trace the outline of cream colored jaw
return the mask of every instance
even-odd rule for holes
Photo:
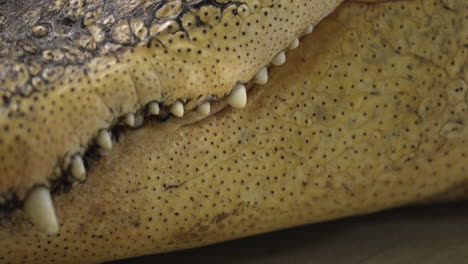
[[[41,232],[48,234],[53,234],[58,232],[58,222],[51,197],[50,190],[42,186],[34,189],[25,200],[24,209],[30,220]],[[226,99],[227,103],[234,108],[242,109],[247,105],[247,90],[245,84],[237,84],[232,89]],[[86,168],[82,156],[77,154],[72,157],[69,170],[74,179],[81,181],[86,181]],[[98,132],[94,142],[102,149],[107,151],[111,150],[113,145],[111,133],[105,129]],[[268,71],[267,66],[263,66],[252,78],[252,83],[259,85],[267,84],[268,79]],[[142,115],[135,116],[132,112],[123,117],[122,123],[130,127],[140,126],[144,119]],[[183,117],[185,112],[183,101],[177,100],[170,108],[170,112],[177,117]],[[284,51],[280,51],[271,61],[271,65],[278,66],[284,64],[286,60],[286,56]],[[210,114],[211,110],[211,106],[209,102],[204,102],[197,107],[197,112],[201,115],[206,116]],[[160,105],[156,102],[152,102],[148,104],[148,112],[153,115],[160,115]],[[299,41],[296,37],[287,48],[294,49],[299,46]],[[303,30],[303,34],[310,34],[314,26],[310,24]]]

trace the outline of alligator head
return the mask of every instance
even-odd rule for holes
[[[448,3],[437,1],[411,1],[367,4],[361,2],[344,4],[297,48],[299,35],[306,33],[340,1],[248,1],[244,3],[224,1],[88,2],[77,1],[50,3],[46,1],[22,6],[8,2],[6,10],[15,14],[17,19],[6,17],[2,25],[2,96],[4,103],[1,120],[4,131],[1,135],[2,173],[0,180],[4,208],[21,206],[34,224],[43,231],[56,234],[43,235],[28,221],[22,209],[5,214],[1,220],[2,260],[11,263],[44,262],[73,263],[94,262],[193,247],[287,227],[375,211],[410,203],[466,197],[467,159],[466,29],[463,25],[467,9],[461,0]],[[293,48],[285,66],[270,70],[270,81],[265,85],[268,76],[266,66],[283,64],[287,47]],[[53,210],[50,189],[55,190]],[[247,87],[252,87],[246,105]],[[135,130],[125,129],[121,125],[140,128]]]

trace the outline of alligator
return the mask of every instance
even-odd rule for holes
[[[462,0],[394,1],[254,0],[250,1],[180,0],[137,0],[103,1],[65,0],[17,1],[0,1],[0,92],[2,100],[0,123],[0,261],[7,263],[92,263],[191,248],[285,228],[367,213],[410,204],[461,199],[468,197],[467,58],[468,47],[467,6]]]

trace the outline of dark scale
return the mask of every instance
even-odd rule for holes
[[[35,61],[43,69],[60,66],[66,67],[82,65],[94,58],[106,55],[101,47],[112,44],[117,51],[116,55],[123,50],[122,48],[129,45],[134,46],[141,42],[149,43],[156,37],[148,35],[146,39],[141,40],[135,37],[137,32],[131,32],[131,37],[127,42],[123,43],[113,37],[114,26],[122,21],[137,17],[143,20],[146,27],[173,20],[179,24],[179,31],[187,32],[183,27],[181,20],[185,13],[210,5],[219,8],[222,12],[228,5],[241,5],[237,2],[219,3],[213,0],[185,1],[180,1],[182,6],[174,17],[164,18],[159,18],[154,15],[169,1],[164,0],[154,1],[144,10],[142,3],[129,7],[126,1],[103,1],[96,4],[91,4],[84,1],[63,1],[62,6],[57,6],[55,1],[49,0],[32,1],[28,0],[0,0],[0,95],[5,103],[13,95],[28,96],[35,93],[24,94],[25,86],[31,86],[34,76],[40,76],[41,71],[36,74],[29,72],[29,80],[18,86],[12,92],[7,84],[18,79],[18,70],[14,65],[27,65]],[[88,29],[94,25],[103,28],[104,39],[95,45],[88,46],[80,40],[93,37]],[[53,55],[45,59],[43,55],[45,50],[60,56],[60,60],[55,60]],[[201,26],[202,22],[197,18],[197,26]],[[125,12],[117,14],[116,10],[124,10]],[[76,4],[82,2],[82,7]],[[29,21],[37,21],[33,24]],[[73,49],[73,55],[69,51]]]

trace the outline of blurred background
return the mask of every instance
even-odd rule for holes
[[[236,263],[243,264],[247,263],[264,264],[290,263],[347,264],[368,264],[372,263],[385,264],[413,264],[417,263],[432,264],[468,264],[468,202],[451,203],[400,208],[375,214],[344,219],[285,230],[191,250],[136,258],[122,261],[111,262],[107,264],[186,263]]]

